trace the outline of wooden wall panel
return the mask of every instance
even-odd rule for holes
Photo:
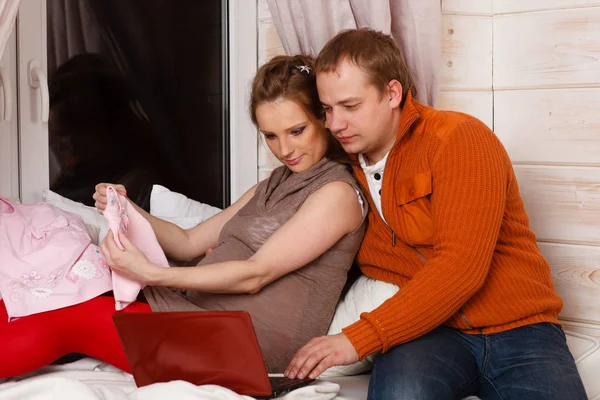
[[[266,0],[259,0],[258,5],[259,26],[258,39],[258,62],[259,66],[263,64],[275,56],[285,54],[278,34],[270,14]],[[261,135],[259,136],[258,153],[259,180],[266,178],[274,167],[281,165],[277,159],[272,154],[269,150]]]
[[[600,165],[600,89],[563,89],[555,90],[494,91],[495,131],[506,147],[513,161],[518,163],[577,164]]]
[[[492,129],[493,129],[493,91],[442,91],[439,95],[436,108],[442,110],[451,110],[466,113],[474,116],[479,119]]]
[[[494,68],[493,72],[494,90],[516,88],[600,87],[600,7],[592,7],[548,12],[519,14],[494,17]]]
[[[564,299],[564,307],[560,317],[571,320],[582,321],[600,321],[600,247],[544,243],[540,243],[540,249],[551,265],[553,279],[558,293]]]
[[[445,90],[492,90],[492,17],[481,17],[457,15],[443,15],[442,46],[441,87]]]
[[[600,245],[600,168],[584,167],[521,166],[516,164],[515,171],[521,192],[530,220],[531,227],[540,241],[549,242]]]
[[[269,177],[274,168],[262,167],[260,167],[258,173],[258,178],[259,182]]]
[[[257,3],[257,16],[259,20],[267,18],[271,18],[272,16],[269,10],[267,0],[258,0]]]
[[[600,5],[600,1],[596,0],[494,0],[493,9],[494,14],[517,13],[535,11],[559,9],[566,9],[583,7],[596,6]]]
[[[275,26],[271,18],[268,18],[259,20],[258,45],[258,66],[262,65],[276,55],[281,55],[286,54],[284,50]]]
[[[493,16],[493,0],[442,0],[442,12],[445,14],[478,15],[482,15]]]

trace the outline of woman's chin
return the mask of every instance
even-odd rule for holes
[[[311,163],[306,161],[308,160],[304,160],[296,165],[292,165],[286,164],[287,168],[291,170],[291,171],[295,173],[299,173],[307,170],[313,167],[317,163]]]

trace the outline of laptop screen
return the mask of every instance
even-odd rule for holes
[[[213,384],[228,388],[240,394],[252,396],[269,396],[272,390],[249,314],[242,311],[225,311],[223,312],[172,312],[138,313],[117,312],[113,316],[114,321],[134,378],[138,387],[160,382],[167,382],[173,380],[185,380],[196,385]]]

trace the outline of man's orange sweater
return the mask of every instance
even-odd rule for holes
[[[555,292],[548,263],[540,253],[535,236],[529,228],[529,222],[510,160],[504,148],[493,132],[477,119],[461,113],[434,110],[417,102],[409,94],[403,107],[395,145],[389,154],[383,176],[382,191],[382,212],[386,221],[381,218],[370,197],[369,227],[356,259],[364,274],[372,278],[396,284],[400,287],[399,292],[372,312],[362,314],[359,321],[343,329],[362,359],[368,355],[414,339],[442,324],[471,333],[495,333],[530,324],[542,322],[558,323],[557,316],[562,307],[562,300]],[[364,191],[368,193],[368,185],[361,167],[355,164],[354,171]]]

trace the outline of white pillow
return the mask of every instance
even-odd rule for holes
[[[100,226],[96,225],[88,224],[86,224],[86,227],[89,234],[91,238],[92,243],[96,245],[97,245],[101,242],[99,240],[100,236]]]
[[[191,217],[197,219],[201,222],[211,217],[221,211],[221,209],[190,199],[184,195],[170,190],[160,185],[153,185],[150,202],[150,214],[165,220],[165,217],[186,218]],[[186,222],[191,223],[192,219]]]
[[[388,283],[370,278],[366,276],[362,275],[353,284],[345,296],[338,304],[331,324],[327,334],[330,335],[336,334],[341,332],[343,328],[352,324],[360,319],[360,314],[364,312],[369,312],[380,306],[383,302],[398,292],[398,286]],[[354,375],[360,374],[371,370],[378,353],[375,353],[356,363],[348,366],[339,366],[331,367],[320,376],[325,378]]]
[[[221,211],[219,208],[214,207],[192,200],[181,194],[172,191],[160,185],[154,185],[151,195],[151,214],[165,220],[174,223],[184,229],[188,229],[193,227]],[[42,193],[42,198],[44,202],[51,204],[65,211],[79,215],[83,220],[87,227],[93,243],[97,245],[104,239],[108,232],[108,225],[106,219],[98,212],[96,208],[87,206],[82,203],[73,201],[45,188]]]
[[[82,218],[88,229],[92,242],[97,245],[102,241],[108,232],[108,225],[106,219],[98,212],[96,208],[87,206],[82,203],[73,201],[47,189],[43,189],[42,196],[43,201],[61,209],[78,215]]]

